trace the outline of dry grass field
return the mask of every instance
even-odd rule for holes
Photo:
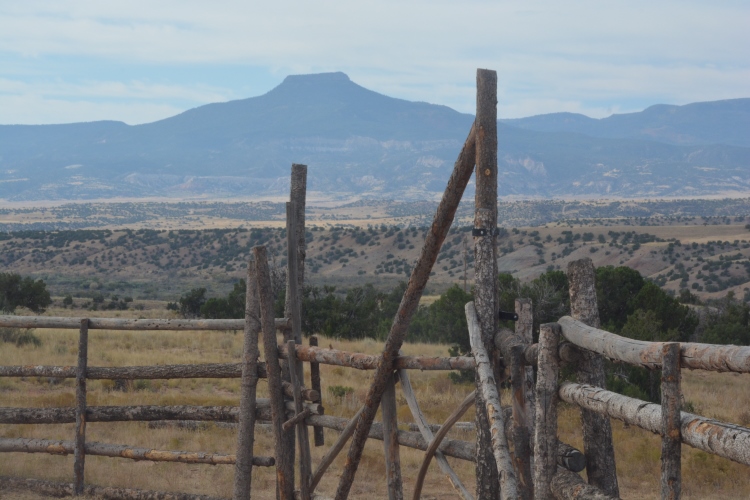
[[[242,332],[126,332],[90,331],[89,364],[99,366],[221,362],[238,362],[242,345]],[[86,481],[92,484],[231,496],[234,467],[144,462],[89,456],[86,461]],[[226,379],[190,380],[135,381],[128,392],[116,391],[110,381],[89,381],[88,405],[176,404],[238,405],[239,381]],[[87,440],[161,449],[234,453],[236,430],[209,424],[194,431],[172,427],[150,428],[147,423],[90,423],[87,428]],[[623,498],[658,498],[660,444],[657,436],[613,420],[618,474]],[[722,374],[685,371],[682,379],[686,402],[693,405],[696,413],[746,425],[750,424],[750,375]],[[750,475],[747,467],[684,446],[683,451],[683,498],[748,498],[750,494]],[[55,383],[45,378],[16,379],[0,378],[0,406],[27,407],[73,406],[74,400],[73,379]],[[43,344],[39,347],[0,345],[0,365],[36,364],[71,365],[76,363],[77,331],[36,330]],[[350,417],[362,403],[372,373],[322,364],[323,399],[327,414]],[[441,423],[472,388],[451,383],[445,372],[410,372],[420,405],[430,422]],[[0,474],[72,481],[73,457],[15,453],[0,455]],[[357,499],[385,498],[384,464],[381,441],[369,441],[350,498]],[[73,424],[61,425],[0,425],[0,436],[72,440]],[[458,498],[433,462],[422,498],[441,499]],[[560,438],[580,447],[581,437],[578,411],[564,406],[560,420]],[[274,498],[274,469],[254,468],[253,483],[255,498]],[[402,468],[407,494],[411,491],[423,453],[401,447]],[[370,340],[352,342],[321,338],[320,345],[351,351],[378,353],[383,344]],[[320,493],[333,495],[344,459],[340,455],[319,487]],[[403,349],[406,354],[447,355],[447,346],[406,343]],[[273,455],[272,438],[268,429],[257,427],[255,453]],[[450,459],[469,488],[473,489],[473,464]],[[398,389],[399,421],[406,423],[414,421]],[[32,499],[38,497],[0,491],[0,498]],[[349,389],[344,397],[335,397],[326,389],[335,386]],[[167,317],[167,311],[149,310],[137,313],[142,316]],[[328,447],[312,449],[314,467]],[[473,440],[473,433],[454,432],[456,438]],[[327,446],[334,441],[338,433],[326,430]],[[266,396],[266,382],[259,382],[258,397]],[[61,315],[65,310],[50,310],[48,314]],[[463,419],[473,420],[472,409]]]

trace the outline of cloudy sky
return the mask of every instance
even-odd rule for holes
[[[568,110],[596,117],[639,110],[656,103],[684,103],[750,96],[750,2],[717,0],[579,1],[539,0],[507,1],[381,0],[374,2],[328,0],[306,1],[158,0],[100,1],[26,0],[0,2],[0,124],[37,124],[111,119],[133,124],[154,121],[206,103],[258,96],[270,90],[290,74],[344,71],[358,84],[391,96],[448,105],[462,112],[473,112],[475,71],[479,67],[498,70],[500,117],[517,117]]]

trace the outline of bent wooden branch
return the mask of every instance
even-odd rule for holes
[[[504,427],[503,414],[499,401],[499,397],[495,383],[491,365],[482,340],[477,317],[473,302],[468,302],[465,307],[471,346],[476,362],[476,369],[481,385],[480,387],[487,410],[490,427],[493,451],[500,479],[501,495],[502,499],[513,499],[519,497],[518,488]]]
[[[428,233],[420,257],[416,263],[386,341],[381,360],[378,364],[365,400],[365,409],[360,417],[352,439],[345,466],[340,478],[336,493],[335,500],[344,500],[348,497],[367,437],[369,429],[375,417],[387,380],[395,369],[394,362],[406,335],[411,318],[417,308],[423,291],[443,242],[449,230],[464,191],[472,174],[474,163],[474,129],[473,127],[459,156]]]
[[[591,386],[567,382],[562,384],[559,390],[559,395],[562,400],[626,422],[657,434],[661,433],[662,410],[660,405],[649,403]],[[699,416],[681,411],[680,426],[682,442],[699,449],[750,466],[750,429],[745,427]]]
[[[634,340],[588,326],[566,315],[558,321],[562,328],[563,336],[571,342],[586,349],[603,355],[611,359],[650,369],[657,369],[661,367],[661,354],[664,343]],[[722,372],[750,373],[750,346],[719,345],[692,343],[682,343],[680,347],[680,367]]]

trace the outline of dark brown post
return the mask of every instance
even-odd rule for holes
[[[251,480],[253,455],[256,397],[256,391],[258,379],[258,360],[260,355],[258,347],[258,337],[261,327],[259,312],[259,305],[258,290],[254,262],[249,261],[247,267],[245,319],[243,354],[241,366],[242,370],[238,438],[236,458],[234,490],[233,500],[249,500],[251,496]]]
[[[495,71],[481,69],[477,71],[477,111],[475,124],[476,132],[476,182],[474,230],[482,235],[474,236],[475,266],[475,306],[481,330],[481,336],[485,349],[491,354],[494,349],[493,340],[497,323],[497,264],[496,253],[497,201],[497,75]],[[486,410],[486,403],[483,398],[478,375],[475,376],[477,391],[476,405],[477,451],[477,498],[498,498],[499,480],[491,446],[490,428]]]
[[[616,473],[611,424],[609,417],[582,408],[583,436],[587,475],[589,483],[601,489],[606,493],[615,496],[619,496],[619,491]],[[570,287],[571,317],[595,328],[600,327],[595,284],[595,269],[591,259],[586,258],[568,263],[567,273]],[[597,354],[583,350],[583,360],[578,369],[578,379],[580,383],[606,388],[603,358]]]
[[[310,362],[311,382],[311,388],[319,395],[317,399],[312,402],[322,404],[322,394],[319,363],[315,362]],[[324,446],[325,442],[324,437],[324,428],[319,426],[313,426],[314,444],[317,447]],[[317,336],[310,336],[309,341],[309,345],[313,347],[318,347],[318,340]]]
[[[268,378],[268,389],[271,402],[271,410],[275,449],[277,495],[280,500],[294,500],[294,486],[293,475],[294,465],[292,451],[287,445],[287,441],[282,427],[285,420],[285,408],[276,336],[276,331],[273,310],[273,298],[267,252],[265,246],[257,246],[252,249],[255,261],[260,307],[260,316],[263,335],[264,353]]]
[[[296,227],[291,239],[287,235],[287,242],[293,241],[295,245],[298,257],[297,266],[297,287],[299,291],[303,290],[304,282],[304,275],[306,252],[305,225],[306,191],[307,166],[302,164],[292,164],[290,190],[290,202],[294,204],[294,211],[296,223]],[[290,317],[291,306],[289,294],[287,295],[285,305],[285,316]],[[291,273],[287,273],[287,291],[290,287],[290,279]],[[301,343],[301,338],[295,338],[298,344]],[[287,224],[287,232],[290,228]]]
[[[80,325],[79,344],[76,377],[76,427],[74,458],[74,496],[83,495],[84,491],[85,440],[86,420],[86,381],[87,359],[88,335],[89,319],[82,319]]]
[[[381,400],[381,405],[383,422],[384,444],[384,451],[386,462],[386,475],[388,490],[388,496],[389,500],[403,500],[403,488],[400,459],[398,437],[398,425],[397,410],[395,388],[395,374],[387,384]]]
[[[558,400],[557,391],[560,362],[558,352],[560,326],[555,323],[540,326],[537,381],[536,388],[536,412],[534,462],[534,499],[539,500],[550,500],[554,498],[550,488],[551,481],[556,472],[558,459],[557,416],[557,404]]]
[[[311,476],[311,459],[307,426],[303,419],[296,424],[297,434],[297,441],[300,451],[299,465],[300,467],[300,489],[302,500],[310,500],[311,496],[310,486]],[[295,411],[295,415],[298,415],[304,411],[303,401],[301,393],[301,381],[297,369],[298,361],[296,357],[295,344],[295,340],[288,340],[286,346],[288,356],[290,375],[293,384]]]
[[[525,346],[521,345],[512,346],[510,351],[511,357],[510,361],[512,392],[512,417],[513,423],[512,428],[514,447],[514,464],[518,476],[519,498],[528,500],[534,498],[533,491],[533,483],[531,471],[531,451],[527,409],[525,403],[525,374],[524,351]]]
[[[681,490],[681,402],[680,343],[665,343],[662,350],[661,403],[662,411],[661,416],[662,434],[661,457],[661,499],[676,500],[680,498]]]
[[[474,163],[474,152],[475,129],[472,127],[452,173],[429,230],[419,258],[416,263],[385,343],[384,349],[372,379],[372,383],[365,399],[364,409],[358,419],[344,469],[341,474],[337,488],[335,500],[344,500],[348,497],[370,429],[382,397],[388,378],[392,376],[394,363],[405,337],[411,318],[418,307],[419,302],[440,249],[453,221],[458,205],[471,176]]]

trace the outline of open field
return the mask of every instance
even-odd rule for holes
[[[90,331],[89,364],[100,366],[219,362],[238,362],[241,350],[242,332],[124,332]],[[233,467],[143,462],[98,457],[87,457],[87,481],[94,484],[224,495],[231,496]],[[199,404],[238,405],[239,381],[226,379],[204,380],[167,380],[135,381],[126,393],[115,389],[110,381],[89,381],[89,405],[154,404]],[[236,430],[209,424],[194,431],[171,427],[149,428],[147,423],[90,423],[86,440],[167,449],[234,453]],[[726,374],[684,371],[682,380],[686,403],[692,405],[696,413],[746,425],[750,424],[750,375]],[[623,498],[658,498],[660,440],[656,435],[613,421],[618,474]],[[750,476],[746,467],[683,446],[683,498],[747,498],[750,494]],[[75,365],[77,346],[77,331],[36,330],[43,344],[39,347],[1,345],[0,365],[33,364]],[[324,403],[327,414],[350,417],[363,402],[371,373],[321,364]],[[0,396],[3,406],[73,406],[74,399],[73,379],[54,383],[47,379],[18,379],[0,378]],[[420,405],[430,422],[441,423],[472,388],[451,383],[444,372],[410,372]],[[73,458],[45,455],[5,454],[0,461],[0,475],[14,475],[70,481],[72,477]],[[370,441],[367,447],[351,498],[382,498],[385,494],[382,442]],[[69,425],[2,425],[0,433],[4,437],[29,437],[72,440],[73,426]],[[564,406],[560,420],[560,439],[581,447],[581,433],[577,410]],[[435,464],[431,465],[424,498],[442,499],[457,498]],[[370,340],[355,342],[321,338],[319,344],[353,352],[379,353],[383,344]],[[405,488],[409,493],[423,453],[401,447]],[[273,469],[255,468],[253,485],[266,493],[258,498],[273,498]],[[405,343],[405,354],[447,355],[447,346]],[[272,437],[261,427],[256,434],[256,454],[272,454]],[[319,490],[332,495],[344,456],[340,456]],[[470,463],[449,459],[471,490],[474,470]],[[405,424],[414,421],[398,389],[399,420]],[[139,312],[149,317],[165,317],[168,312],[155,310]],[[346,396],[335,398],[326,388],[339,386]],[[455,438],[473,440],[473,432],[453,432]],[[318,461],[327,448],[313,448],[313,462]],[[337,433],[326,430],[326,444],[331,445]],[[258,396],[266,395],[265,381],[258,385]],[[126,312],[101,312],[97,315],[134,314]],[[59,315],[65,311],[52,309],[48,314]],[[474,419],[471,409],[463,420]],[[509,394],[503,394],[505,404],[509,403]]]

